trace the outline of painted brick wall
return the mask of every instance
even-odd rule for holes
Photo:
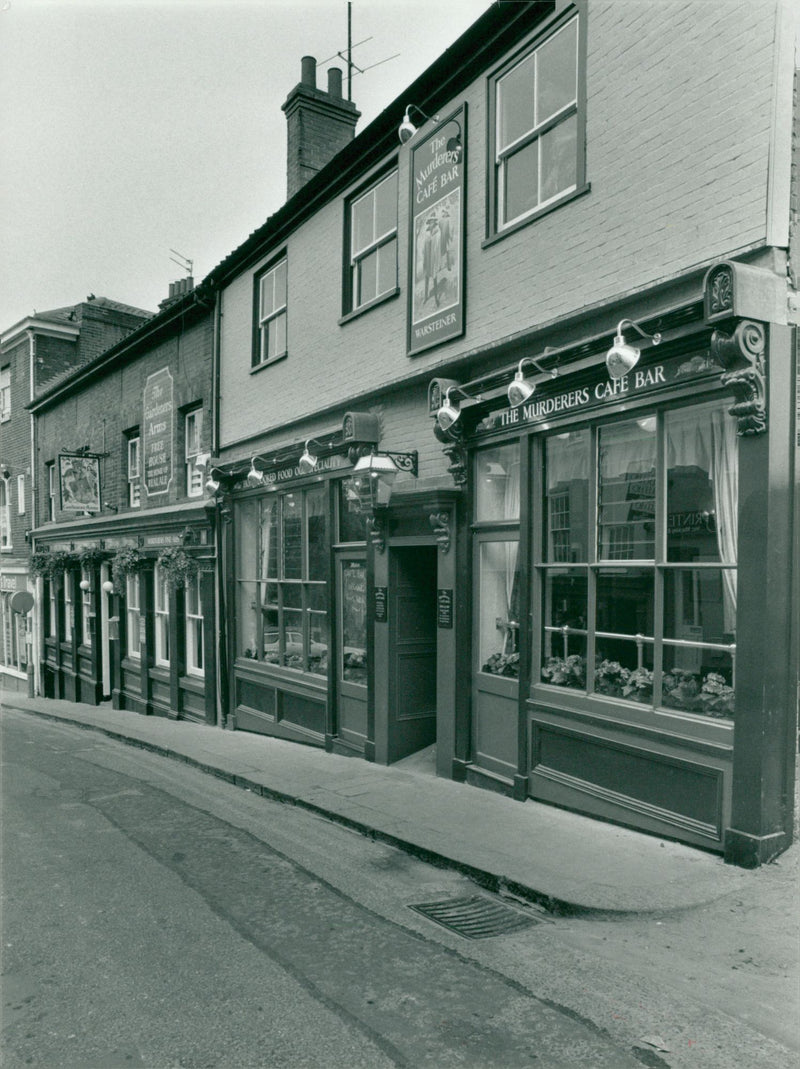
[[[774,0],[720,6],[696,0],[666,0],[658,4],[590,1],[588,10],[587,109],[587,176],[592,191],[487,248],[480,248],[485,232],[486,84],[482,77],[451,105],[468,102],[467,169],[467,330],[464,337],[410,360],[405,354],[408,149],[399,150],[400,297],[340,326],[343,201],[330,203],[289,239],[288,359],[251,375],[252,271],[241,276],[224,292],[221,361],[221,433],[223,446],[247,434],[279,428],[289,417],[309,415],[327,405],[339,404],[423,370],[432,375],[446,361],[507,336],[634,292],[691,269],[764,243],[774,24]]]
[[[37,466],[39,482],[40,517],[47,516],[45,464],[56,459],[59,451],[73,451],[88,444],[90,452],[110,453],[101,463],[102,500],[118,506],[121,513],[127,509],[127,448],[123,432],[142,425],[143,390],[147,376],[168,366],[174,378],[173,463],[173,479],[168,494],[150,498],[141,490],[141,510],[167,505],[185,499],[183,416],[181,409],[203,403],[203,448],[209,451],[211,446],[211,349],[212,329],[210,316],[206,315],[199,321],[152,347],[123,366],[94,379],[83,388],[37,415]],[[57,512],[55,518],[63,520],[75,517]]]

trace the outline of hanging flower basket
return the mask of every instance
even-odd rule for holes
[[[159,569],[165,573],[169,586],[173,589],[183,587],[194,579],[198,571],[197,561],[182,549],[177,547],[173,547],[163,551],[159,557],[157,562]]]
[[[107,554],[102,550],[98,548],[86,548],[80,552],[78,559],[82,570],[88,570],[98,566],[107,559]]]
[[[34,553],[31,558],[30,567],[31,573],[51,581],[62,574],[77,563],[78,559],[77,555],[66,551],[57,551],[49,553]]]
[[[111,561],[112,580],[115,592],[121,595],[125,590],[127,577],[138,572],[142,566],[144,558],[139,550],[133,547],[127,547],[117,551]]]

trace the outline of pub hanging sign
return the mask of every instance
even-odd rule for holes
[[[411,150],[411,183],[409,220],[408,355],[413,355],[464,334],[464,246],[465,214],[464,179],[466,139],[466,103],[438,125],[434,131]]]

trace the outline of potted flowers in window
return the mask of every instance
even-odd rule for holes
[[[553,685],[581,689],[585,689],[586,683],[586,665],[585,658],[577,653],[564,658],[551,655],[542,668],[542,676],[545,681]]]
[[[622,696],[635,701],[650,704],[653,699],[653,672],[645,667],[640,667],[630,673],[622,688]]]
[[[491,655],[483,666],[482,671],[492,674],[516,679],[519,675],[519,653],[504,654],[499,652]]]
[[[161,553],[157,561],[159,569],[165,573],[168,583],[172,589],[183,587],[194,579],[198,570],[197,560],[178,547],[170,547]]]
[[[623,697],[624,688],[630,677],[630,671],[618,662],[604,659],[597,666],[595,670],[595,688],[597,693],[615,697]]]

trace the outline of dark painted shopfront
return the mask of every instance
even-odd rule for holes
[[[755,307],[752,269],[724,264],[708,273],[701,300],[642,322],[647,334],[664,333],[661,346],[641,341],[641,356],[628,372],[612,378],[603,348],[589,341],[548,352],[529,373],[536,390],[523,401],[489,373],[468,383],[432,382],[429,409],[465,494],[465,535],[472,544],[458,570],[472,590],[471,608],[460,617],[463,642],[471,645],[470,699],[457,714],[454,774],[472,782],[574,809],[721,851],[744,863],[755,863],[787,836],[781,802],[791,778],[798,577],[791,572],[793,526],[791,429],[795,376],[790,330],[736,315],[739,308]],[[752,793],[757,785],[770,800],[764,807]]]
[[[41,579],[43,650],[42,674],[44,695],[95,704],[110,699],[115,707],[145,714],[216,723],[215,561],[213,535],[207,511],[200,501],[116,518],[85,519],[37,533],[34,566]]]

